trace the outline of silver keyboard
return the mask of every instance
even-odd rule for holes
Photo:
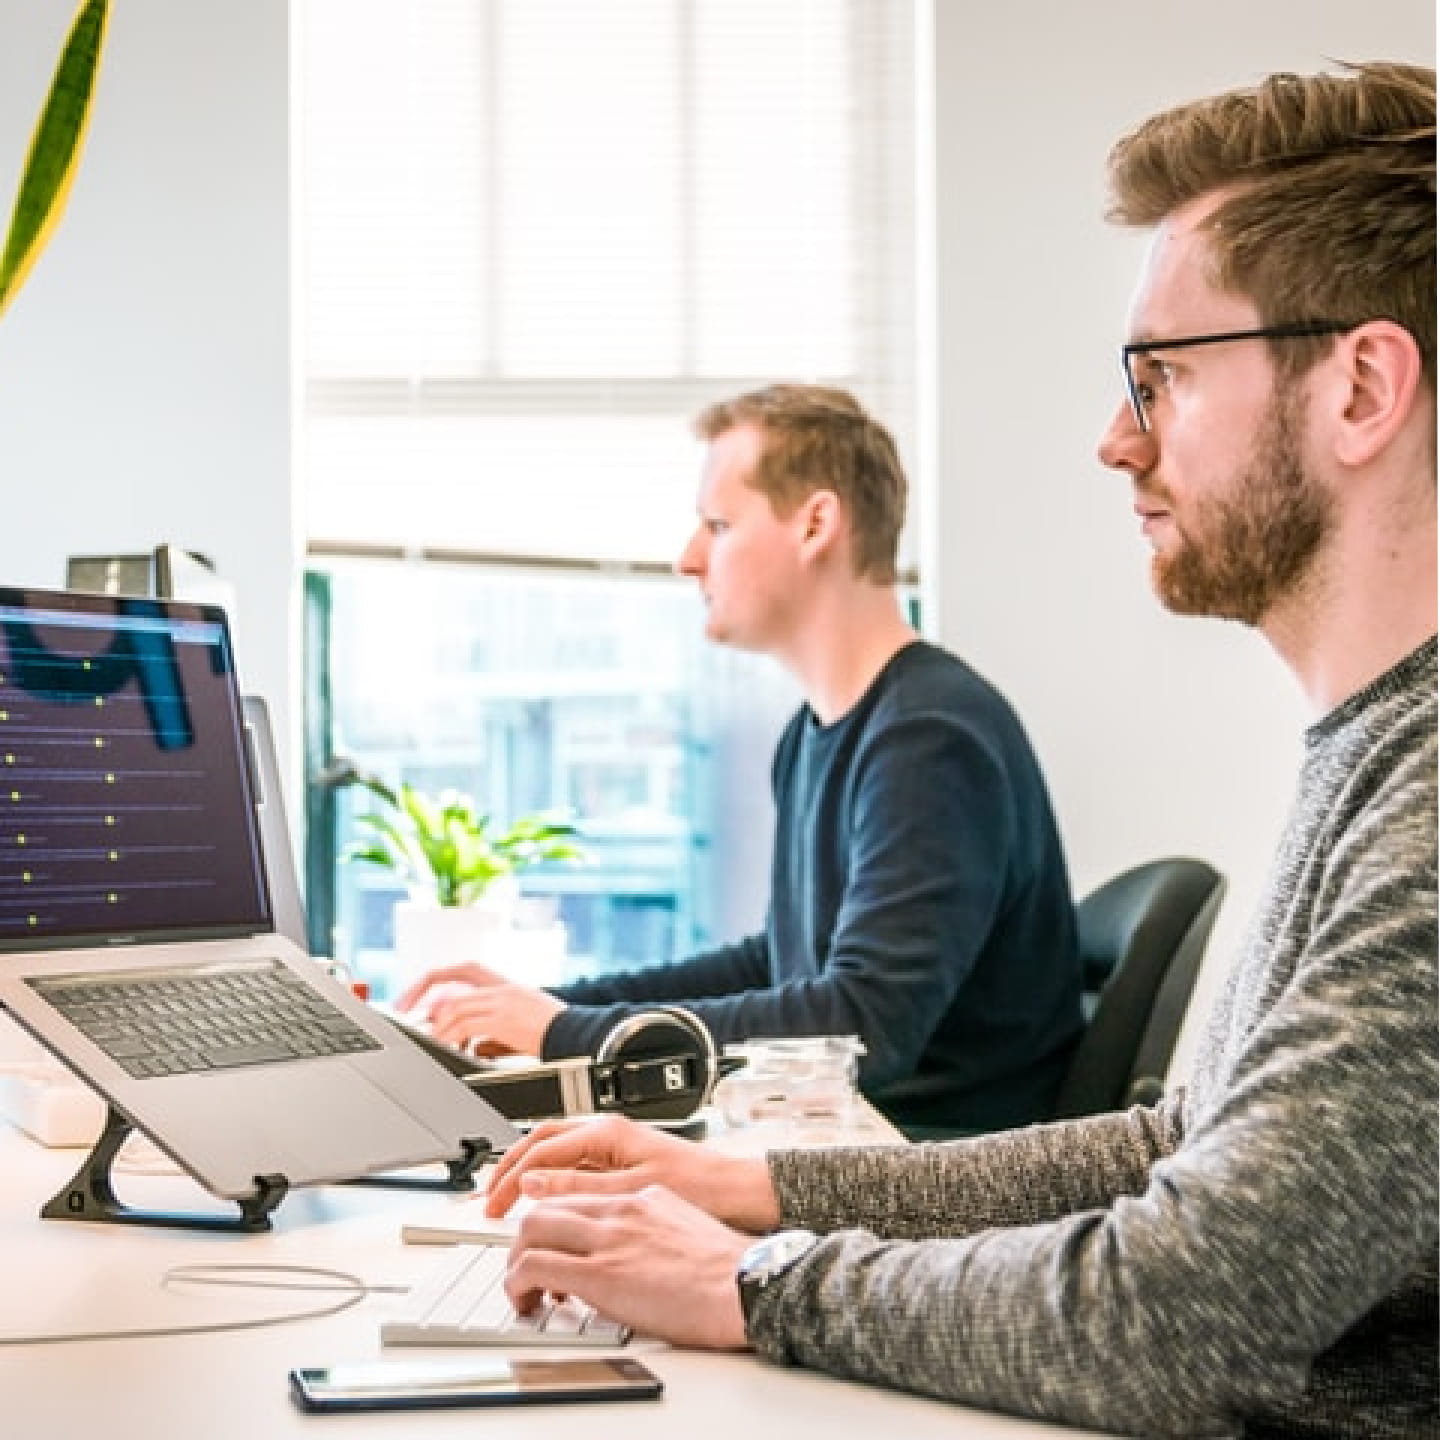
[[[628,1328],[597,1314],[593,1308],[571,1297],[559,1302],[547,1300],[531,1314],[517,1316],[503,1288],[508,1246],[463,1244],[448,1248],[436,1266],[411,1289],[398,1314],[381,1322],[381,1342],[390,1345],[555,1346],[615,1346],[624,1344],[630,1335]]]
[[[27,982],[132,1077],[140,1079],[222,1069],[236,1066],[381,1049],[381,1044],[296,973],[276,960],[247,960],[190,967],[140,970],[104,976],[58,975],[39,977]]]

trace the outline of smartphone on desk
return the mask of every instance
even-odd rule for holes
[[[661,1380],[643,1364],[627,1357],[608,1357],[520,1359],[496,1357],[472,1358],[461,1361],[373,1361],[291,1370],[290,1375],[293,1396],[302,1409],[312,1412],[459,1407],[574,1402],[658,1399],[664,1390]]]

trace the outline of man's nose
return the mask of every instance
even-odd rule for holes
[[[702,567],[701,553],[703,537],[702,533],[698,528],[688,541],[675,562],[675,570],[682,575],[692,576],[699,574]]]
[[[1121,401],[1098,444],[1098,458],[1107,468],[1122,471],[1133,477],[1145,473],[1153,467],[1158,453],[1153,434],[1142,431],[1137,423],[1133,409],[1127,401]]]

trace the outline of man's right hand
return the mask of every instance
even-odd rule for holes
[[[517,1054],[540,1057],[545,1035],[553,1016],[565,1008],[564,1003],[546,991],[510,982],[503,976],[476,963],[461,963],[431,970],[406,989],[396,1000],[398,1010],[420,1012],[436,1041],[480,1054]]]
[[[658,1184],[733,1227],[757,1234],[770,1230],[780,1223],[778,1206],[765,1160],[724,1154],[616,1115],[601,1118],[542,1124],[503,1155],[491,1178],[486,1204],[490,1216],[505,1216],[519,1198],[536,1199],[560,1196],[629,1194]]]

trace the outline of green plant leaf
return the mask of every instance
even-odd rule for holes
[[[360,812],[355,817],[356,824],[362,828],[374,832],[373,842],[395,857],[396,861],[406,861],[410,858],[408,837],[391,818],[375,811]]]
[[[403,856],[398,856],[389,846],[375,843],[370,844],[356,843],[346,847],[341,858],[348,863],[371,863],[394,870],[402,870],[406,868]]]
[[[15,199],[0,264],[0,315],[18,292],[64,212],[84,142],[108,19],[109,0],[85,0],[73,20],[33,136]]]
[[[370,832],[370,839],[347,847],[341,859],[387,867],[414,889],[424,885],[442,906],[468,905],[478,900],[496,879],[546,860],[585,860],[589,856],[576,841],[579,831],[557,811],[522,817],[492,840],[489,815],[481,813],[473,798],[451,788],[432,798],[404,782],[392,788],[376,777],[354,770],[345,783],[356,784],[380,801],[383,808],[356,813],[355,824]]]

